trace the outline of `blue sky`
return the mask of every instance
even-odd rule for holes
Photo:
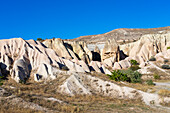
[[[31,39],[44,38],[42,39],[57,37],[55,38],[69,39],[74,38],[85,35],[101,34],[118,28],[150,28],[170,26],[170,6],[169,8],[170,0],[0,0],[0,39],[10,38],[17,37],[21,37],[25,39]]]

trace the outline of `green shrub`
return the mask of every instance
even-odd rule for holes
[[[107,75],[109,76],[111,80],[120,81],[125,81],[130,82],[130,78],[125,74],[123,73],[119,70],[114,70],[112,73],[111,71],[112,75]]]
[[[6,79],[6,77],[2,75],[0,75],[0,86],[4,84],[3,83],[4,79]]]
[[[26,84],[27,79],[25,77],[24,80],[21,80],[20,78],[19,83],[24,84]]]
[[[107,75],[109,76],[111,80],[120,81],[125,81],[135,83],[141,83],[141,78],[142,74],[139,73],[139,72],[131,70],[132,69],[127,69],[129,70],[116,70],[118,71],[114,70],[112,73],[111,71],[112,75]]]
[[[139,70],[137,69],[142,69],[137,65],[132,65],[129,69],[133,70],[134,71]]]
[[[149,60],[150,61],[156,61],[156,59],[153,55]]]
[[[137,61],[132,59],[131,61],[130,59],[130,63],[133,65],[137,65],[139,63]]]
[[[170,49],[170,47],[167,47],[167,50]]]
[[[41,41],[39,42],[45,41],[41,38],[37,38],[37,41]]]
[[[155,73],[153,76],[154,76],[154,79],[160,79],[160,76],[159,75]]]
[[[164,62],[165,63],[169,62],[169,60],[165,59]]]
[[[130,82],[135,83],[141,83],[142,82],[141,78],[142,74],[137,71],[134,71],[130,69],[126,70],[122,70],[122,73],[127,75],[130,79]]]
[[[148,80],[146,81],[147,85],[155,85],[152,80]]]
[[[1,80],[0,85],[1,87],[3,84]]]
[[[162,65],[162,69],[170,69],[170,66],[168,65]]]

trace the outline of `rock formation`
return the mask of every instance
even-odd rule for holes
[[[128,56],[136,60],[141,64],[144,62],[145,62],[151,58],[151,57],[156,55],[157,53],[162,52],[167,50],[167,46],[168,48],[170,45],[170,33],[166,33],[162,34],[151,34],[142,36],[141,39],[135,42],[127,44],[120,46],[121,49],[126,52]]]
[[[70,49],[65,47],[63,41],[60,39],[55,39],[54,42],[49,40],[45,41],[43,45],[42,43],[31,40],[26,41],[20,38],[14,38],[16,39],[1,40],[0,43],[1,57],[0,61],[5,65],[7,70],[10,71],[10,74],[13,79],[18,82],[22,81],[26,81],[29,77],[33,77],[35,81],[47,80],[54,79],[56,78],[57,74],[65,73],[78,72],[84,72],[82,73],[90,72],[89,66],[81,60],[75,59],[77,58],[73,59],[76,61],[71,60],[74,53],[72,53],[73,55],[70,54],[69,50]],[[47,48],[44,44],[45,44],[49,46],[47,47],[52,47],[54,49]],[[76,50],[78,45],[74,44],[77,46],[74,47],[76,52]],[[61,58],[64,57],[66,58]]]
[[[87,48],[87,45],[83,42],[73,42],[65,41],[65,42],[61,39],[57,38],[55,39],[49,39],[44,41],[43,44],[52,49],[61,57],[63,57],[67,59],[76,59],[85,61],[88,64],[92,59],[92,55],[91,51]]]
[[[3,68],[1,65],[1,69],[5,69],[10,72],[11,77],[18,82],[27,80],[28,78],[33,77],[35,81],[55,79],[57,75],[61,73],[65,74],[75,72],[79,72],[84,73],[94,71],[107,74],[111,72],[108,69],[125,69],[131,66],[130,60],[132,59],[137,60],[141,67],[147,66],[147,61],[153,56],[155,56],[157,60],[162,62],[166,59],[169,59],[169,49],[167,52],[167,47],[170,47],[170,33],[163,33],[161,34],[155,34],[145,35],[141,37],[138,41],[131,43],[120,45],[114,39],[106,41],[104,48],[100,49],[96,46],[93,52],[89,50],[86,43],[81,41],[79,42],[64,41],[61,39],[51,39],[46,40],[42,43],[37,41],[31,40],[26,41],[20,38],[16,38],[7,40],[0,40],[0,59],[1,63],[5,65]]]
[[[121,54],[119,54],[120,50],[119,47],[116,41],[113,39],[114,40],[109,40],[106,42],[102,52],[101,59],[102,57],[102,61],[105,59],[112,57],[114,57],[115,61],[119,61],[120,57],[119,55]]]

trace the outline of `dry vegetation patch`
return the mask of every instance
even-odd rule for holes
[[[95,94],[91,95],[81,95],[69,96],[64,94],[58,93],[58,86],[62,84],[68,76],[63,75],[63,77],[61,76],[55,80],[48,82],[44,83],[40,83],[29,81],[25,84],[19,84],[17,83],[13,80],[9,78],[9,80],[4,82],[3,88],[7,90],[9,92],[25,100],[25,101],[34,103],[45,108],[47,108],[56,112],[69,112],[67,113],[76,112],[87,112],[91,113],[112,112],[140,112],[155,112],[159,111],[160,112],[164,112],[164,111],[151,108],[143,103],[140,99],[135,100],[121,99],[114,98],[110,97],[103,97],[105,96]],[[12,109],[17,112],[19,111],[28,112],[39,112],[30,109],[18,108],[16,103],[16,106],[12,106],[8,107],[5,105],[0,108],[0,111],[8,110],[10,112]],[[108,81],[115,82],[113,81],[108,79],[106,75],[100,75],[96,73],[95,74],[91,76],[100,76],[101,79],[110,80]],[[55,98],[64,102],[62,103],[55,101],[45,99],[51,97]],[[142,85],[136,84],[129,84],[132,86],[137,86],[137,85],[142,88],[145,87],[141,84]],[[116,84],[121,84],[123,87],[123,85],[120,81]],[[150,87],[149,85],[147,88]]]
[[[158,94],[162,96],[169,97],[170,97],[170,90],[162,89],[160,90],[159,90]]]

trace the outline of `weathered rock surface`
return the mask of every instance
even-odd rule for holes
[[[128,56],[129,54],[129,57],[133,57],[135,56],[142,57],[143,60],[146,61],[150,59],[151,57],[156,55],[157,53],[165,51],[170,45],[170,33],[166,33],[164,34],[151,34],[142,36],[141,39],[136,42],[131,43],[120,46],[120,47],[124,52],[125,50]],[[142,62],[143,61],[139,62],[142,63]]]
[[[59,39],[55,39],[54,42],[48,41],[44,43],[49,43],[49,47],[53,47],[54,49],[55,50],[46,47],[45,45],[39,42],[37,42],[33,40],[26,41],[20,38],[14,38],[16,39],[1,40],[0,43],[1,58],[0,61],[4,64],[6,69],[11,72],[10,73],[11,77],[16,81],[19,82],[20,80],[23,81],[27,80],[29,77],[33,77],[35,81],[48,80],[55,79],[57,75],[57,74],[61,73],[80,72],[90,72],[89,66],[81,60],[75,59],[75,62],[74,62],[68,59],[73,57],[71,55],[68,51],[69,48],[66,48],[63,41]],[[81,46],[77,44],[74,48],[78,47],[77,46],[81,47]],[[33,70],[34,74],[30,76],[30,72],[31,74]],[[80,51],[79,56],[81,53]],[[76,53],[71,53],[74,54]],[[64,58],[61,57],[66,57]]]
[[[157,60],[163,62],[165,58],[166,59],[169,59],[169,55],[167,49],[170,45],[170,33],[167,33],[163,34],[153,34],[145,35],[140,38],[141,39],[135,42],[131,43],[129,43],[124,45],[120,45],[120,49],[124,51],[124,52],[129,56],[125,59],[129,61],[132,59],[136,60],[140,65],[140,67],[145,67],[147,64],[147,62],[150,58],[155,56]],[[130,65],[126,63],[126,67],[124,64],[124,60],[123,60],[119,62],[119,66],[116,62],[114,65],[114,69],[121,69],[129,67]]]
[[[113,39],[114,40],[109,40],[106,42],[102,52],[101,59],[102,57],[102,61],[105,59],[112,57],[114,57],[115,61],[119,61],[120,60],[119,57],[120,59],[119,52],[120,52],[119,47],[116,41]]]
[[[68,49],[64,46],[64,41],[62,39],[58,38],[54,39],[49,39],[44,41],[43,44],[50,48],[54,50],[57,54],[58,55],[65,58],[69,59],[73,59],[72,58],[71,54],[70,54]]]
[[[81,60],[80,59],[86,62],[87,63],[89,63],[92,59],[92,54],[91,52],[87,47],[86,43],[82,42],[73,42],[65,41],[65,42],[61,39],[58,38],[54,39],[49,39],[44,41],[43,44],[52,49],[61,57],[63,57],[67,59],[77,59]]]

